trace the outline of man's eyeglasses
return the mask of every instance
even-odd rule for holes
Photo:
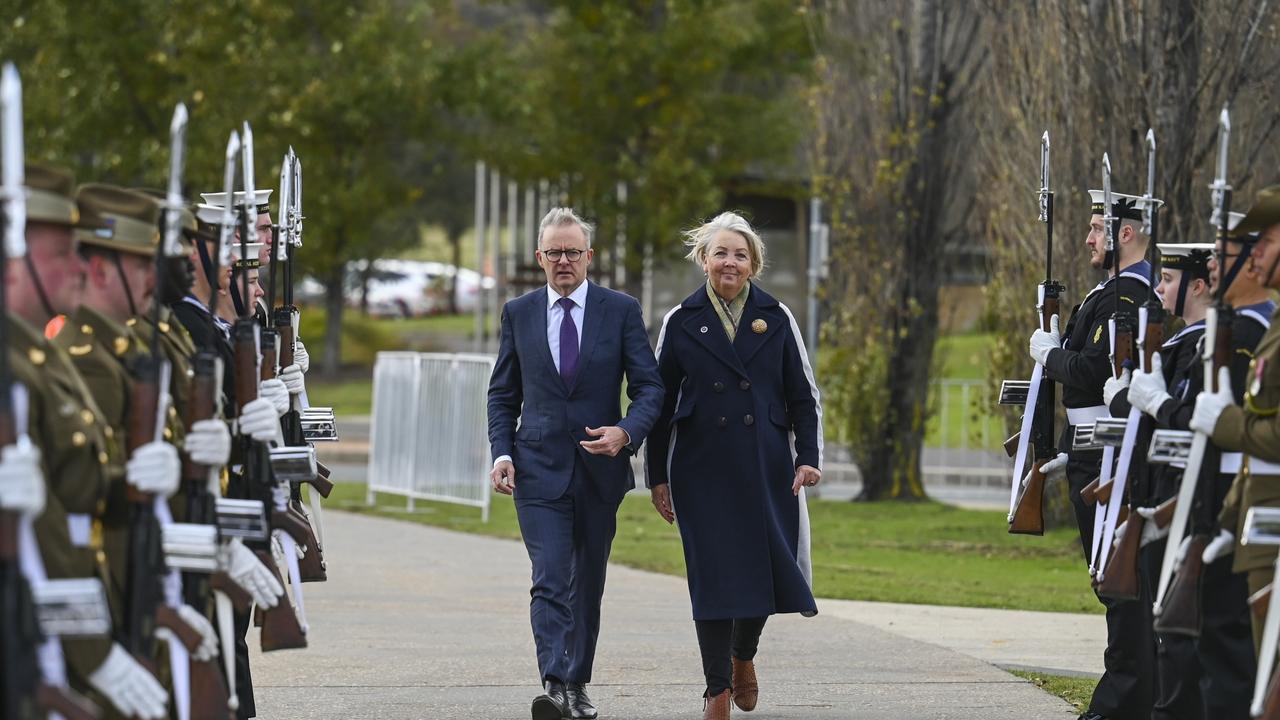
[[[577,249],[561,250],[557,248],[552,250],[544,250],[540,251],[547,259],[554,263],[559,262],[562,258],[566,259],[570,262],[576,262],[581,259],[585,251]]]

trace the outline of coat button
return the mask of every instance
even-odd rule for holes
[[[747,380],[742,380],[739,384],[740,389],[745,391],[751,389],[751,383]]]
[[[727,426],[727,417],[722,416],[717,419],[717,425],[722,428]]]
[[[725,388],[724,384],[718,381],[713,384],[713,390],[718,393],[722,392]]]
[[[746,426],[750,426],[754,424],[754,419],[752,415],[748,414],[744,416],[743,421]]]

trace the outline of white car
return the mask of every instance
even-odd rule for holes
[[[458,312],[473,312],[477,302],[478,287],[494,288],[494,280],[490,277],[481,278],[476,271],[464,268],[459,271],[452,265],[441,263],[394,259],[376,259],[373,263],[368,279],[368,313],[380,317],[411,317],[449,312],[449,295],[455,273],[458,280]],[[361,278],[367,261],[349,262],[346,292],[346,302],[349,307],[361,307],[363,293]]]

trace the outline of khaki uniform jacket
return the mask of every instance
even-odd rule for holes
[[[182,450],[185,437],[185,419],[190,399],[192,368],[192,358],[195,353],[194,344],[183,326],[174,319],[169,308],[161,306],[157,335],[151,312],[132,318],[127,323],[140,352],[150,352],[150,343],[158,336],[160,350],[171,366],[171,379],[169,391],[172,400],[166,425],[165,438]],[[176,522],[185,522],[187,515],[187,499],[184,486],[180,486],[178,491],[168,500],[171,513]]]
[[[120,452],[113,433],[67,354],[24,321],[11,315],[8,319],[9,361],[15,379],[26,387],[28,398],[27,431],[33,443],[41,450],[42,467],[48,488],[46,510],[35,522],[36,537],[47,574],[51,578],[100,577],[108,588],[100,524],[94,521],[105,509],[110,468],[120,464]],[[112,645],[109,637],[62,640],[63,650],[72,681],[83,689],[88,677],[105,659]],[[109,594],[114,609],[119,599]]]
[[[1237,573],[1266,568],[1273,564],[1276,556],[1276,547],[1239,545],[1247,509],[1254,506],[1280,506],[1280,476],[1251,473],[1249,465],[1250,457],[1271,463],[1280,462],[1280,378],[1280,309],[1273,315],[1270,327],[1258,345],[1249,368],[1243,406],[1228,406],[1217,421],[1212,438],[1213,443],[1223,450],[1244,452],[1246,458],[1226,497],[1219,519],[1220,527],[1234,533],[1238,541],[1232,570]]]
[[[127,451],[129,444],[126,429],[133,381],[127,369],[141,352],[128,326],[111,320],[92,308],[82,305],[73,312],[53,342],[68,353],[123,449]],[[111,591],[123,599],[127,581],[129,521],[130,513],[125,490],[124,463],[126,459],[123,452],[119,463],[109,468],[110,480],[106,504],[101,515],[104,548],[109,571]],[[118,627],[123,621],[123,607],[113,609]]]

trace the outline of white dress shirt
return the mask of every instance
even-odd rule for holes
[[[547,289],[548,302],[547,311],[547,337],[551,356],[557,370],[560,371],[560,336],[564,315],[564,309],[558,304],[561,297],[558,291],[548,284]],[[581,345],[584,311],[589,282],[585,280],[568,296],[574,304],[570,311],[570,315],[576,327],[579,349]]]

